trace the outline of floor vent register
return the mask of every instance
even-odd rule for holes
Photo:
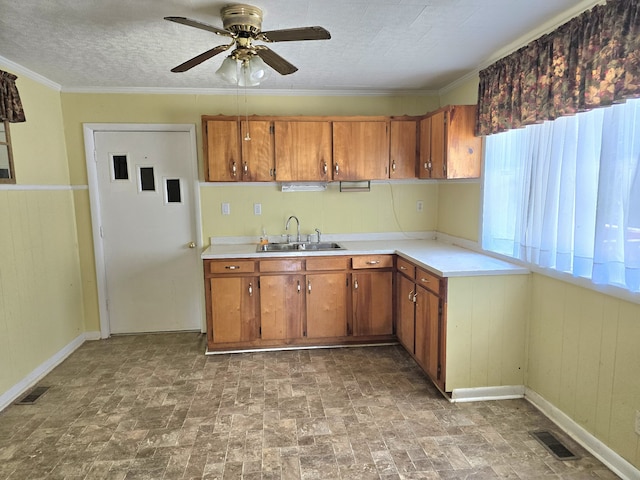
[[[31,405],[35,403],[50,387],[37,386],[22,398],[15,403],[18,405]]]
[[[570,451],[560,440],[556,438],[554,434],[549,431],[543,430],[539,431],[533,431],[529,433],[548,450],[557,460],[574,460],[578,458],[575,454]]]

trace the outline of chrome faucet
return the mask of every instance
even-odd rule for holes
[[[320,243],[321,241],[321,231],[317,228],[315,228],[315,232],[317,232],[317,242]]]
[[[285,227],[285,229],[288,233],[290,221],[294,218],[297,224],[297,235],[296,240],[297,242],[301,242],[300,228],[300,224],[299,219],[295,216],[291,215],[286,222]]]

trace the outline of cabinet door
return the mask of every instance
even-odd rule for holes
[[[307,289],[306,299],[307,321],[306,330],[308,338],[337,337],[347,336],[347,273],[324,273],[321,274],[306,275]]]
[[[330,122],[314,121],[274,121],[275,136],[276,180],[281,181],[331,181],[332,157],[332,149],[331,126]]]
[[[376,335],[391,335],[393,331],[392,288],[392,279],[393,273],[389,271],[381,272],[358,272],[352,274],[352,318],[353,336]]]
[[[415,305],[413,301],[413,297],[415,293],[415,285],[413,281],[400,274],[397,274],[396,319],[397,323],[396,328],[396,334],[400,342],[411,354],[415,354]]]
[[[214,344],[237,342],[246,342],[256,340],[258,336],[259,321],[258,314],[259,310],[258,277],[235,277],[217,278],[209,278],[209,284],[211,299],[211,306],[212,340]]]
[[[241,150],[242,156],[241,175],[242,181],[258,181],[262,182],[269,181],[274,181],[275,170],[274,149],[272,121],[257,121],[251,120],[241,122]]]
[[[439,297],[426,289],[418,286],[417,288],[415,322],[415,355],[418,362],[435,383],[439,376],[439,352],[440,348],[439,341],[440,336],[439,327]]]
[[[390,123],[390,155],[389,159],[390,163],[389,177],[393,179],[416,178],[417,121],[396,121],[392,120]]]
[[[425,179],[431,178],[432,172],[431,147],[431,117],[427,117],[420,120],[420,132],[419,141],[420,145],[419,152],[419,159],[418,178]]]
[[[206,147],[207,151],[206,162],[206,181],[238,181],[241,177],[241,160],[240,131],[238,122],[233,120],[217,120],[206,122]]]
[[[446,146],[447,150],[446,157],[446,178],[480,178],[482,147],[481,137],[475,137],[476,105],[456,105],[450,107],[447,113],[446,126]]]
[[[388,168],[389,162],[389,135],[386,121],[335,121],[333,125],[333,161],[334,165],[333,180],[366,180],[385,179],[389,178]]]
[[[430,129],[431,133],[430,138],[430,155],[432,167],[431,168],[431,178],[446,178],[446,163],[447,159],[446,154],[446,116],[447,118],[446,111],[441,111],[431,116]]]
[[[304,315],[305,293],[304,275],[273,275],[273,276],[260,276],[260,304],[261,336],[262,340],[283,340],[299,338],[303,337],[303,321]]]

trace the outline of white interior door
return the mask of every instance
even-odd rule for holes
[[[186,330],[199,330],[201,326],[200,292],[202,288],[196,236],[195,212],[193,195],[194,175],[190,132],[168,131],[141,131],[113,132],[95,131],[94,136],[101,223],[100,233],[103,241],[107,303],[110,334]]]

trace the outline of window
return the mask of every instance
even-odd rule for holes
[[[596,284],[616,285],[634,292],[640,292],[640,100],[630,100],[623,104],[588,111],[577,115],[488,136],[486,140],[482,245],[484,249],[509,256],[543,267],[569,273],[577,277],[589,278]]]
[[[15,177],[13,169],[13,161],[9,128],[9,121],[0,122],[0,183],[15,183]]]

